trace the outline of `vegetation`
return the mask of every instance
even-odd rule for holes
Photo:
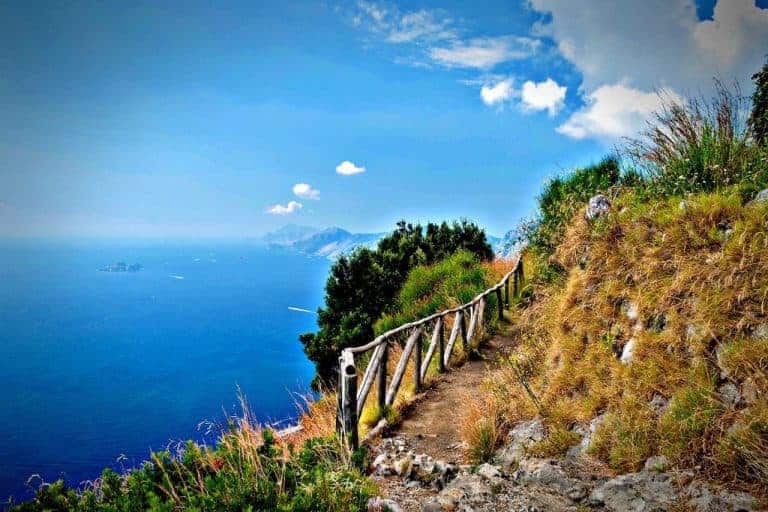
[[[315,363],[316,369],[315,387],[335,388],[337,376],[338,356],[343,348],[365,344],[374,338],[374,324],[387,309],[393,307],[396,296],[411,270],[420,265],[430,265],[462,249],[468,251],[481,260],[490,260],[494,255],[484,233],[478,226],[467,221],[437,224],[428,224],[425,229],[420,224],[413,225],[402,221],[397,224],[397,229],[380,241],[376,249],[360,248],[349,256],[340,257],[333,265],[326,285],[325,304],[318,312],[319,332],[303,334],[300,338],[307,356]]]
[[[86,490],[79,492],[60,481],[40,486],[34,500],[14,507],[15,512],[60,512],[71,511],[94,512],[141,512],[202,511],[206,510],[227,511],[366,511],[367,500],[376,493],[375,487],[360,472],[340,444],[333,437],[316,437],[304,439],[299,449],[276,439],[271,430],[263,430],[253,425],[246,414],[244,418],[231,422],[213,449],[189,441],[172,453],[168,451],[153,453],[150,462],[121,476],[109,468]]]
[[[539,217],[522,230],[530,243],[524,257],[529,278],[520,308],[513,311],[513,330],[521,343],[504,367],[488,380],[488,399],[496,403],[486,409],[500,411],[503,425],[540,415],[545,421],[549,435],[530,449],[540,455],[563,454],[579,439],[572,428],[600,418],[589,452],[619,471],[636,471],[652,455],[665,455],[676,467],[692,469],[708,477],[736,483],[763,497],[768,496],[768,317],[766,306],[768,287],[768,202],[752,201],[758,190],[768,187],[768,152],[756,122],[765,112],[758,73],[751,120],[747,126],[741,98],[717,84],[714,99],[668,104],[639,139],[628,141],[626,152],[633,167],[618,173],[618,162],[612,159],[549,182],[539,201]],[[591,222],[584,218],[587,197],[599,191],[611,197],[611,212]]]
[[[755,84],[755,90],[752,96],[752,110],[748,122],[750,130],[755,142],[759,145],[763,145],[768,143],[768,61],[763,66],[761,70],[754,74],[752,78]]]

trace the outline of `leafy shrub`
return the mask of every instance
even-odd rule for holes
[[[325,289],[325,306],[318,310],[319,332],[302,334],[300,338],[307,356],[316,366],[315,388],[335,389],[339,354],[346,347],[362,345],[371,341],[374,336],[374,324],[385,310],[392,305],[398,292],[412,269],[420,265],[430,265],[462,249],[468,251],[482,261],[493,258],[493,251],[486,239],[485,233],[476,224],[463,220],[459,222],[435,224],[431,223],[425,227],[399,222],[396,230],[381,240],[375,250],[361,248],[349,256],[342,256],[333,264]]]
[[[755,90],[752,96],[752,110],[748,122],[751,134],[757,144],[764,145],[768,140],[768,61],[763,65],[762,69],[753,75],[752,79],[755,84]]]
[[[521,236],[526,239],[532,249],[542,254],[552,254],[562,240],[567,224],[579,208],[598,192],[605,192],[619,183],[620,177],[619,161],[616,157],[611,156],[594,165],[578,169],[566,175],[554,178],[548,182],[538,200],[539,212],[535,220],[523,226]]]

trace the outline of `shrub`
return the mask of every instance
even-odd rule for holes
[[[264,510],[287,511],[338,511],[349,512],[366,510],[367,501],[377,490],[351,463],[336,438],[314,438],[306,440],[298,451],[279,445],[271,431],[259,429],[241,420],[230,424],[214,448],[198,445],[190,441],[173,452],[168,451],[153,453],[150,462],[121,476],[107,468],[91,489],[79,493],[61,481],[39,487],[35,499],[12,509],[19,512],[81,511],[86,512],[137,512],[150,511],[157,512],[213,510],[220,511]]]
[[[418,265],[429,265],[447,257],[459,250],[467,250],[481,260],[487,260],[493,257],[492,249],[486,240],[485,233],[473,223],[463,220],[455,223],[429,224],[425,227],[399,222],[396,230],[379,241],[376,250],[362,248],[347,256],[342,256],[333,264],[325,289],[325,305],[318,310],[318,332],[302,334],[300,338],[307,357],[315,363],[316,375],[313,385],[317,388],[333,389],[336,385],[338,357],[343,348],[361,345],[371,341],[374,335],[374,323],[392,303],[411,270]]]
[[[575,170],[567,175],[556,177],[548,182],[538,200],[539,209],[538,216],[534,221],[523,226],[521,236],[526,239],[533,250],[545,254],[552,254],[562,240],[567,224],[579,208],[598,192],[605,192],[619,183],[620,177],[619,160],[615,157],[610,155],[597,164]]]
[[[714,97],[710,99],[692,99],[685,101],[673,98],[664,98],[663,106],[645,131],[637,138],[628,140],[626,151],[644,173],[655,193],[663,195],[679,195],[694,192],[711,191],[740,183],[764,183],[766,179],[765,154],[760,148],[750,144],[745,116],[748,110],[737,86],[732,90],[716,80]]]
[[[755,84],[755,90],[752,96],[752,110],[748,122],[751,134],[757,144],[765,145],[768,140],[768,61],[763,65],[762,69],[753,75],[752,79]]]

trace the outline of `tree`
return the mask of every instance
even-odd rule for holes
[[[761,70],[753,75],[752,79],[756,87],[752,97],[752,109],[751,114],[748,120],[748,126],[755,141],[759,144],[764,144],[768,142],[768,61],[766,61]]]
[[[348,256],[342,256],[333,264],[325,288],[325,305],[318,310],[318,332],[301,334],[300,338],[306,355],[316,365],[316,375],[312,385],[316,388],[332,388],[336,385],[338,357],[343,348],[361,345],[372,341],[374,336],[374,324],[385,311],[392,306],[411,269],[419,265],[428,265],[445,258],[462,249],[470,251],[480,260],[493,259],[493,252],[482,229],[467,220],[458,222],[437,224],[429,223],[426,228],[403,221],[398,222],[395,230],[380,240],[375,250],[360,248]]]

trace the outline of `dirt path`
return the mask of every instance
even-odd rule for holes
[[[459,430],[467,394],[481,386],[489,368],[499,363],[499,358],[515,344],[512,338],[502,335],[497,335],[485,343],[480,350],[481,358],[467,361],[463,365],[448,372],[430,389],[426,391],[409,415],[390,435],[406,438],[410,447],[417,453],[425,453],[435,458],[454,463],[465,463],[465,450],[459,449],[461,442]]]

